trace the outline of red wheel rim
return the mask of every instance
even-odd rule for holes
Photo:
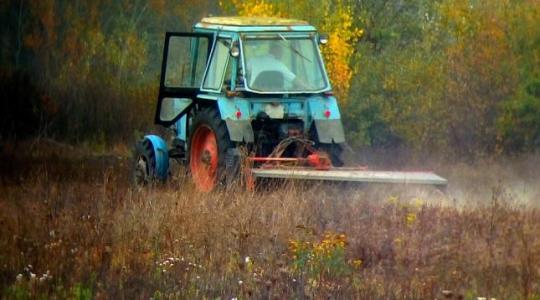
[[[218,149],[216,137],[214,132],[210,127],[203,125],[197,128],[192,138],[190,153],[190,167],[193,180],[198,189],[205,192],[209,192],[215,187],[217,180],[218,158]]]

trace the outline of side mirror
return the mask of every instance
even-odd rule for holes
[[[161,104],[159,117],[161,121],[168,122],[173,120],[185,110],[188,106],[192,104],[192,100],[188,98],[163,98]]]
[[[322,33],[323,34],[319,34],[319,44],[324,45],[326,45],[327,44],[329,39],[328,34]]]

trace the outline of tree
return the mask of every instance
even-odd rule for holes
[[[318,27],[320,31],[328,33],[329,37],[329,43],[321,49],[326,62],[326,67],[330,77],[334,91],[340,102],[343,104],[347,103],[352,76],[354,75],[355,71],[351,63],[354,56],[357,42],[363,32],[361,29],[356,27],[352,7],[347,1],[310,1],[306,0],[302,1],[276,1],[254,0],[243,1],[237,0],[232,0],[229,2],[221,2],[222,8],[228,12],[234,12],[241,16],[262,16],[266,17],[273,16],[308,20],[312,24]]]

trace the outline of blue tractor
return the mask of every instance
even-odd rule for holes
[[[259,178],[283,178],[317,180],[373,182],[392,182],[446,185],[446,180],[430,172],[387,172],[343,167],[342,153],[345,137],[339,108],[327,75],[319,47],[327,42],[327,38],[306,22],[292,19],[239,17],[208,17],[194,25],[192,33],[166,33],[155,123],[174,130],[173,138],[168,141],[158,135],[147,135],[136,147],[134,178],[137,183],[144,184],[157,180],[165,180],[170,176],[169,163],[172,158],[186,166],[196,187],[201,191],[207,192],[239,178],[244,178],[250,187]]]

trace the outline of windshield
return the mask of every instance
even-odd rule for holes
[[[246,37],[242,43],[246,70],[245,75],[246,82],[249,89],[260,92],[316,92],[324,90],[328,87],[327,80],[322,67],[320,57],[314,39],[306,36],[302,37],[292,37],[279,34],[267,35],[263,37]]]

